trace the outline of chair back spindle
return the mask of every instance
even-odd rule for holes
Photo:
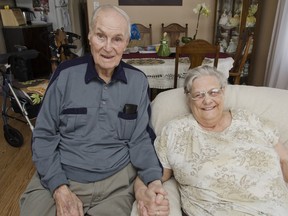
[[[253,37],[252,35],[248,36],[248,38],[245,34],[242,39],[238,41],[236,52],[233,58],[234,60],[233,67],[230,69],[229,74],[229,79],[232,84],[240,84],[241,78],[241,76],[243,69],[248,57],[250,48],[252,43]]]
[[[161,34],[162,36],[165,31],[167,34],[168,39],[169,43],[170,48],[171,47],[177,47],[175,46],[179,45],[179,41],[181,41],[181,37],[185,36],[186,38],[188,35],[188,24],[185,24],[185,27],[180,25],[181,24],[176,23],[172,23],[166,26],[165,27],[163,22],[161,25]]]
[[[182,46],[176,46],[175,64],[174,83],[174,88],[177,88],[178,72],[179,61],[180,57],[189,57],[190,64],[189,69],[197,67],[201,65],[204,59],[208,54],[210,58],[210,55],[214,57],[214,67],[216,67],[217,69],[219,56],[220,48],[219,44],[215,45],[211,44],[205,40],[199,39],[195,39],[197,40],[193,40],[186,44]]]

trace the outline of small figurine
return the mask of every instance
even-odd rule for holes
[[[168,45],[168,41],[166,35],[167,37],[167,32],[164,32],[163,35],[162,40],[160,42],[160,46],[157,53],[159,57],[160,56],[164,56],[163,57],[171,55],[170,54],[170,49]]]
[[[229,45],[226,50],[227,53],[234,53],[235,52],[237,48],[237,44],[232,40],[234,39],[230,39]]]
[[[219,21],[219,25],[221,25],[225,26],[228,22],[228,17],[226,11],[226,9],[224,9],[223,13],[220,18]]]
[[[246,21],[246,27],[254,27],[255,23],[256,23],[256,19],[255,14],[257,12],[258,8],[258,4],[253,4],[251,5],[250,5],[247,18]]]
[[[220,52],[225,52],[228,46],[226,39],[222,39],[219,44],[220,46]]]
[[[234,27],[238,26],[240,22],[240,18],[239,14],[235,14],[234,16],[230,18],[228,22],[229,26],[233,26]]]

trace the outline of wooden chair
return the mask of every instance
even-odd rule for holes
[[[234,60],[233,66],[229,72],[229,82],[232,84],[240,84],[241,76],[245,63],[247,60],[249,54],[249,50],[253,39],[253,36],[251,35],[247,37],[246,35],[243,35],[243,38],[238,41],[236,52],[233,58]]]
[[[49,39],[51,54],[51,58],[50,58],[52,73],[55,71],[60,62],[78,57],[75,53],[74,53],[69,49],[76,49],[77,47],[76,45],[72,45],[75,39],[80,39],[82,38],[78,35],[74,33],[70,32],[66,32],[65,33],[64,28],[61,28],[49,33]]]
[[[170,24],[166,26],[165,27],[163,22],[161,25],[162,26],[161,31],[161,38],[164,32],[167,32],[168,42],[169,40],[169,46],[172,47],[176,47],[179,42],[180,40],[181,42],[181,37],[185,36],[186,38],[188,35],[188,24],[185,24],[185,27],[181,26],[180,24],[174,23]]]
[[[182,46],[176,46],[175,66],[174,81],[174,88],[177,88],[178,68],[179,62],[179,58],[182,56],[188,56],[190,61],[190,65],[189,69],[196,67],[201,65],[205,57],[206,56],[211,54],[212,57],[214,57],[214,66],[217,67],[218,63],[220,46],[211,44],[208,42],[204,40],[200,39],[195,39],[197,40],[193,40],[186,44]]]
[[[139,40],[131,40],[128,46],[129,47],[133,47],[137,46],[142,47],[147,47],[148,45],[152,45],[152,24],[149,24],[149,27],[144,26],[144,25],[139,23],[135,23],[140,33],[141,39]]]

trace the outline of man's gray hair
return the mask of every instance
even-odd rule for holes
[[[100,11],[107,10],[114,10],[124,17],[124,18],[127,22],[127,30],[128,28],[127,34],[128,38],[130,38],[131,24],[130,19],[127,13],[118,7],[111,5],[107,4],[105,5],[101,5],[94,10],[89,26],[89,29],[90,33],[92,32],[95,26],[97,17]]]
[[[200,77],[207,76],[212,76],[216,77],[219,82],[220,86],[224,88],[227,86],[227,79],[224,74],[225,73],[218,71],[215,67],[207,66],[209,65],[205,65],[190,69],[189,69],[186,77],[184,83],[184,93],[186,94],[190,92],[192,88],[194,80]]]

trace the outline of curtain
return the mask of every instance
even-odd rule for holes
[[[288,0],[279,0],[277,9],[276,13],[274,26],[268,58],[265,75],[265,85],[271,87],[283,89],[288,89],[288,21]]]
[[[59,28],[63,27],[65,31],[71,32],[71,22],[69,13],[68,4],[69,0],[54,0],[55,3],[56,19],[58,26],[57,28]]]

